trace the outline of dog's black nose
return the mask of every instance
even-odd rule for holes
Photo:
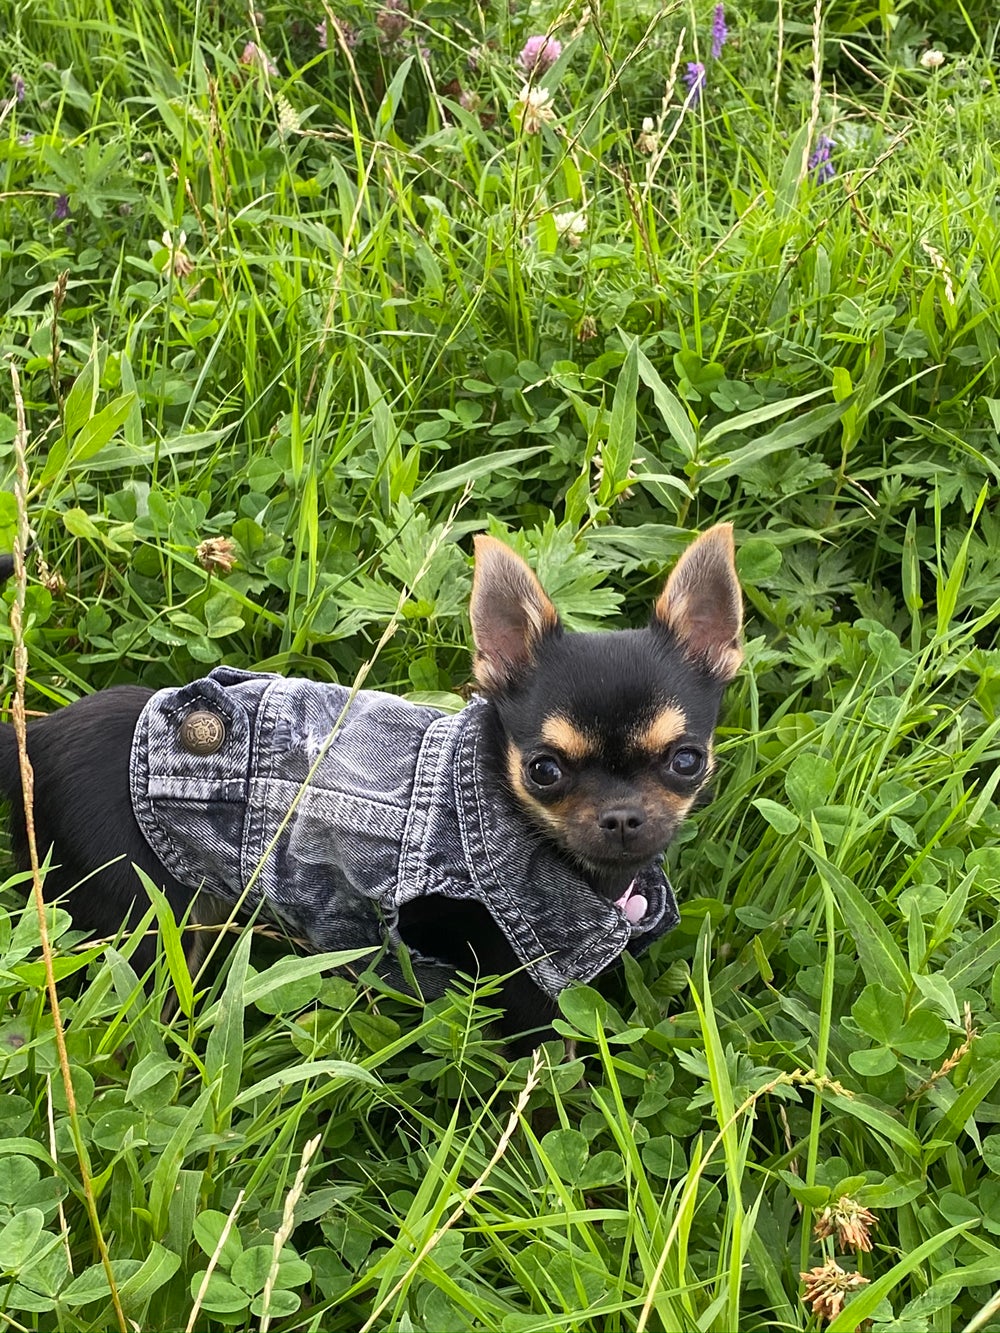
[[[631,806],[623,806],[603,810],[598,819],[598,825],[609,839],[627,845],[642,827],[645,822],[645,814],[641,807]]]

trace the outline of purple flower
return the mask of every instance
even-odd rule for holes
[[[352,51],[357,44],[358,33],[351,23],[345,20],[333,18],[334,35],[338,41]],[[315,28],[320,49],[324,51],[328,50],[328,28],[327,19],[324,18]]]
[[[562,52],[562,44],[558,39],[544,35],[537,35],[529,38],[525,44],[518,58],[518,62],[526,76],[543,75],[559,58]]]
[[[824,184],[834,178],[837,170],[831,160],[831,150],[834,145],[834,141],[822,133],[817,140],[815,149],[808,161],[808,169],[813,173],[813,177],[816,184]]]
[[[269,75],[275,78],[278,74],[277,68],[267,55],[256,43],[249,41],[245,45],[239,59],[240,65],[247,67],[255,67],[262,70],[266,70]]]
[[[706,77],[704,64],[700,62],[688,62],[684,76],[684,80],[689,90],[689,99],[692,105],[696,105],[700,100]]]
[[[70,218],[71,214],[69,203],[69,197],[66,193],[57,197],[53,211],[52,216],[53,221],[65,221]]]
[[[17,103],[22,103],[26,95],[26,85],[24,80],[16,71],[11,77],[14,97]]]
[[[380,33],[380,41],[390,45],[400,39],[408,26],[410,21],[406,0],[383,0],[383,4],[376,19],[376,24]]]
[[[711,32],[711,59],[718,59],[728,38],[728,30],[725,20],[724,5],[720,3],[715,6]]]

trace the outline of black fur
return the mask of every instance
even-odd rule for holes
[[[129,782],[129,762],[132,738],[139,715],[153,690],[123,685],[88,696],[48,717],[28,723],[28,754],[34,773],[34,817],[36,844],[40,859],[53,847],[52,867],[45,876],[45,896],[53,900],[75,889],[71,902],[74,925],[100,936],[111,936],[139,919],[150,906],[132,867],[137,864],[164,892],[176,917],[180,920],[190,907],[192,894],[167,873],[142,836],[132,810]],[[13,725],[0,726],[0,792],[10,801],[12,843],[18,866],[28,868],[29,860],[18,755]],[[152,964],[156,948],[152,939],[141,942],[132,959],[141,974]]]

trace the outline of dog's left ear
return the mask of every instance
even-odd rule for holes
[[[697,538],[681,556],[654,608],[653,623],[667,629],[680,644],[686,656],[726,683],[734,677],[744,659],[740,639],[742,623],[742,596],[736,572],[732,524],[717,524]]]
[[[475,569],[470,608],[470,616],[476,650],[474,673],[479,684],[489,693],[498,693],[517,685],[533,667],[537,646],[544,636],[562,630],[555,608],[530,567],[504,543],[492,537],[480,535],[475,538]]]

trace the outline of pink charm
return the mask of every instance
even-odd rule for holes
[[[645,896],[634,890],[634,880],[619,899],[615,901],[615,905],[622,911],[631,924],[636,924],[642,920],[648,909],[648,902]]]
[[[626,903],[624,909],[626,917],[630,923],[636,924],[642,920],[647,911],[648,905],[646,897],[640,893],[633,893]]]

